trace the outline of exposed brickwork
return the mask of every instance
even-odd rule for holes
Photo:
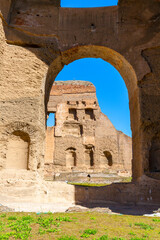
[[[53,85],[53,87],[52,87],[50,95],[54,95],[55,97],[55,95],[59,96],[57,95],[67,94],[71,94],[76,93],[74,94],[84,93],[88,93],[92,92],[94,93],[96,91],[94,86],[87,86],[79,85],[81,86],[75,85],[61,85],[63,86],[57,85]]]

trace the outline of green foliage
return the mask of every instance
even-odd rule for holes
[[[45,234],[47,232],[43,229],[39,228],[39,229],[38,233],[41,235]]]
[[[155,229],[151,226],[147,224],[143,223],[135,223],[135,226],[140,226],[141,229],[149,230],[153,230]]]
[[[106,183],[107,184],[103,183],[95,183],[85,182],[81,183],[73,182],[68,182],[68,184],[79,186],[90,187],[100,187],[110,185]]]
[[[7,218],[9,219],[7,220],[17,220],[17,217],[13,216],[11,216]]]
[[[22,219],[22,221],[27,221],[29,223],[35,222],[34,221],[33,217],[29,216],[23,216]]]
[[[148,234],[144,233],[146,234],[143,234],[143,237],[146,238],[148,237]]]
[[[78,240],[82,239],[107,240],[143,240],[152,239],[156,240],[160,239],[159,222],[160,218],[152,218],[137,216],[114,215],[110,215],[102,213],[96,213],[87,212],[83,213],[42,213],[38,215],[34,213],[9,213],[1,214],[0,219],[0,240],[35,240],[42,239],[47,240],[51,239],[64,240]],[[59,227],[61,224],[61,230]],[[141,229],[145,229],[142,232]],[[97,231],[99,233],[96,235]],[[72,234],[73,231],[74,237]],[[155,229],[155,231],[151,230]]]
[[[0,236],[0,240],[9,240],[10,235],[11,237],[10,233],[6,233],[1,235]]]
[[[127,178],[122,178],[124,179],[120,182],[131,182],[132,181],[132,177],[125,177]]]
[[[160,222],[160,218],[156,218],[152,219],[152,221],[156,222]]]
[[[63,236],[57,239],[60,240],[76,240],[78,239],[73,236],[69,236],[65,235],[66,236]]]
[[[108,235],[104,235],[99,238],[97,239],[100,240],[109,240]]]
[[[30,235],[30,233],[32,229],[28,224],[29,223],[24,221],[18,220],[15,222],[13,222],[8,225],[8,227],[12,230],[14,231],[10,232],[10,236],[12,236],[16,239],[20,239],[27,240]]]
[[[71,222],[73,221],[69,218],[71,217],[57,217],[56,220],[62,222],[63,221],[67,222]]]
[[[130,235],[135,236],[136,234],[135,233],[131,231],[129,234]]]
[[[96,229],[86,229],[85,231],[84,229],[83,235],[82,233],[81,237],[86,238],[90,237],[90,235],[94,235],[98,232],[97,231]]]
[[[112,240],[124,240],[126,239],[119,237],[121,238],[117,237],[113,237],[115,238],[112,238]]]
[[[141,238],[138,237],[135,237],[130,239],[131,240],[147,240],[144,238],[139,237]]]
[[[36,224],[37,222],[41,227],[46,228],[50,227],[53,223],[54,225],[54,221],[53,217],[46,218],[42,218],[41,215],[37,220]]]
[[[39,232],[37,232],[41,235],[48,233],[51,233],[59,231],[59,229],[53,228],[55,229],[51,228],[47,229],[46,230],[39,228]]]

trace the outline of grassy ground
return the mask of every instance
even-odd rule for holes
[[[81,182],[83,183],[75,182],[68,182],[68,184],[80,186],[91,187],[96,187],[94,186],[98,187],[110,185],[110,183],[101,183],[87,182]],[[132,177],[128,177],[126,178],[122,178],[121,182],[126,182],[127,183],[132,181]]]
[[[152,217],[135,216],[115,215],[111,215],[104,213],[91,213],[88,212],[84,213],[54,213],[56,214],[49,213],[45,214],[27,213],[8,213],[0,215],[0,240],[13,239],[20,239],[45,240],[49,239],[66,240],[87,239],[102,240],[122,240],[126,239],[133,240],[156,240],[160,239],[160,218]]]

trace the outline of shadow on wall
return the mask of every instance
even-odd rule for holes
[[[151,214],[159,208],[159,200],[158,193],[156,196],[156,190],[151,193],[150,189],[145,186],[139,186],[133,183],[114,183],[108,186],[98,187],[91,187],[79,186],[75,186],[75,203],[82,206],[92,208],[98,207],[103,208],[103,207],[108,208],[113,212],[122,214],[133,215],[138,215]],[[154,199],[154,203],[152,203],[153,197]]]

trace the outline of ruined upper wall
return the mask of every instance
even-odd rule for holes
[[[55,95],[53,96],[57,96],[65,94],[71,94],[76,93],[74,94],[89,93],[95,93],[96,91],[96,90],[93,84],[87,81],[81,81],[75,80],[77,81],[60,81],[54,82],[54,83],[51,90],[50,95],[50,96]]]
[[[12,5],[10,0],[0,0],[1,11],[8,25],[5,26],[7,42],[17,44],[35,44],[39,46],[47,46],[57,51],[60,50],[65,50],[76,45],[86,45],[91,44],[107,46],[122,53],[126,51],[127,48],[132,48],[135,46],[144,44],[149,42],[157,33],[158,26],[154,23],[158,21],[159,7],[159,1],[157,0],[149,1],[151,0],[122,0],[119,2],[119,6],[95,8],[59,8],[55,7],[55,1],[43,0],[25,1],[20,0],[14,1]],[[59,0],[58,2],[57,6],[59,6]]]
[[[75,106],[77,107],[75,108],[85,108],[90,107],[97,108],[98,104],[98,102],[96,96],[96,90],[95,86],[92,83],[88,81],[73,80],[70,80],[66,81],[55,81],[51,89],[48,105],[48,111],[51,112],[56,110],[57,104],[61,103],[65,103],[70,100],[70,105]],[[76,102],[76,101],[78,101],[78,107]]]

